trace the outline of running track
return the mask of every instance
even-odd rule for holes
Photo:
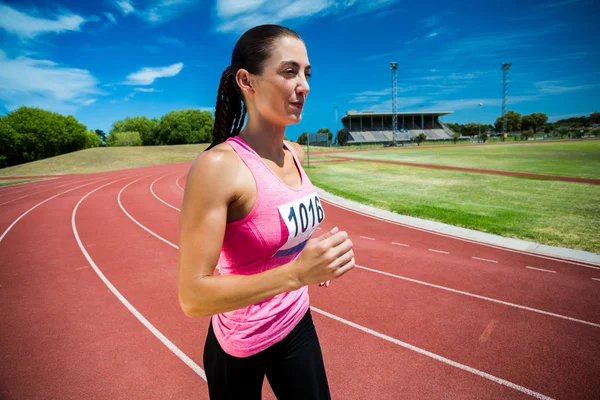
[[[327,288],[310,287],[311,303],[334,399],[395,399],[399,398],[506,399],[529,398],[600,399],[600,266],[536,256],[475,243],[383,221],[325,203],[326,218],[321,233],[336,225],[350,232],[359,266]],[[202,350],[209,318],[189,319],[182,314],[177,301],[177,249],[179,209],[189,163],[97,174],[60,177],[52,180],[0,188],[0,312],[0,399],[45,398],[76,399],[208,399],[207,386],[203,379]],[[265,398],[274,398],[265,380]]]

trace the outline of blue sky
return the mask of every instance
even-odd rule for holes
[[[170,111],[185,108],[213,109],[222,70],[228,65],[235,42],[246,29],[262,23],[280,23],[297,31],[306,43],[312,68],[311,88],[301,124],[288,127],[287,136],[294,139],[303,131],[313,132],[322,127],[335,128],[335,105],[340,119],[348,110],[391,111],[391,82],[390,61],[398,62],[398,111],[427,110],[453,111],[442,119],[447,122],[492,122],[501,114],[502,62],[513,62],[509,74],[509,109],[525,114],[544,111],[552,120],[600,111],[600,28],[597,20],[600,6],[597,0],[548,0],[489,2],[482,1],[318,0],[103,0],[88,2],[69,0],[43,1],[0,1],[0,114],[26,104],[75,116],[89,128],[108,131],[115,120],[138,115],[158,117]]]

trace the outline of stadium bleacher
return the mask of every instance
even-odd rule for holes
[[[355,112],[348,112],[342,119],[343,126],[348,130],[350,136],[347,144],[388,144],[393,142],[394,138],[393,134],[392,113],[381,113],[367,112],[363,113]],[[449,114],[452,112],[403,112],[398,114],[398,129],[395,138],[396,142],[409,142],[423,132],[427,136],[427,141],[450,140],[456,134],[439,119],[440,116]]]

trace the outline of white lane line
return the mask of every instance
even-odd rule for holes
[[[433,249],[428,249],[428,251],[444,254],[449,254],[449,252]]]
[[[75,270],[78,270],[90,268],[87,266],[82,266],[84,267],[75,268]]]
[[[482,258],[476,257],[471,257],[474,259],[487,262],[498,263],[498,261],[489,259]]]
[[[46,188],[42,190],[22,196],[5,202],[1,204],[0,205],[1,206],[27,197],[41,193],[47,191],[56,189],[65,186],[72,184],[75,184],[86,180],[78,180],[80,181],[70,182],[49,188]]]
[[[368,240],[370,240],[374,241],[376,239],[372,238],[363,236],[360,236],[360,238]]]
[[[315,311],[333,319],[378,337],[414,351],[460,369],[477,375],[484,378],[528,394],[537,398],[544,399],[552,399],[544,395],[502,379],[443,357],[438,355],[388,336],[373,330],[354,323],[314,307],[310,307]],[[138,222],[129,215],[123,207],[121,207],[128,217],[145,230],[166,243],[177,249],[179,247],[156,234]],[[95,266],[89,257],[90,265]],[[132,185],[133,182],[126,186]],[[119,194],[123,191],[124,187]],[[182,353],[184,357],[186,355]]]
[[[519,385],[479,370],[457,362],[394,338],[376,331],[327,312],[311,306],[311,310],[342,323],[387,341],[443,363],[486,379],[524,393],[539,399],[552,399],[552,398]]]
[[[126,188],[144,178],[143,177],[138,179],[131,182],[122,188],[117,197],[118,203],[122,211],[135,223],[143,229],[158,239],[175,248],[178,249],[178,246],[163,238],[152,231],[139,222],[129,214],[122,204],[121,199],[121,194]]]
[[[153,187],[155,183],[166,175],[164,175],[158,178],[154,181],[152,183],[150,186],[150,190],[153,196],[158,200],[169,207],[178,211],[182,211],[180,209],[168,203],[162,199],[154,192]]]
[[[106,178],[90,182],[62,192],[57,194],[42,201],[38,203],[26,211],[17,218],[4,232],[0,238],[0,243],[10,230],[25,216],[36,208],[45,203],[61,195],[72,191],[80,188],[98,182],[96,181],[105,180]]]
[[[600,281],[600,279],[596,278],[591,278],[591,279],[596,281]]]
[[[598,328],[600,328],[600,324],[574,318],[537,309],[521,305],[500,300],[463,291],[442,286],[394,274],[370,268],[363,266],[355,265],[355,267],[387,276],[435,288],[483,300],[516,308],[554,317],[570,321],[588,325]]]
[[[199,366],[156,328],[126,299],[106,277],[92,259],[82,243],[77,230],[76,221],[76,215],[78,208],[83,201],[89,196],[100,189],[109,185],[117,181],[113,181],[93,190],[80,199],[73,211],[72,216],[72,227],[75,237],[80,249],[89,263],[100,278],[110,290],[132,314],[166,346],[170,350],[198,375],[206,382],[206,376],[204,370]]]
[[[399,246],[408,247],[409,247],[409,245],[395,242],[391,242],[391,244]]]
[[[531,267],[530,266],[526,266],[527,269],[535,270],[539,271],[553,273],[557,273],[555,272],[557,271],[544,269]]]
[[[402,227],[452,239],[465,242],[497,249],[504,251],[545,259],[557,262],[580,266],[588,268],[600,270],[600,265],[596,264],[589,265],[567,259],[547,256],[542,255],[499,246],[447,234],[413,226],[403,223],[379,217],[374,216],[370,214],[349,208],[328,199],[321,198],[322,201],[334,207],[362,216]]]
[[[184,191],[184,188],[180,186],[179,182],[179,179],[185,175],[186,174],[183,174],[179,176],[176,180],[176,186],[183,191]]]

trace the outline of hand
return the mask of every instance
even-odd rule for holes
[[[293,270],[300,287],[307,285],[329,281],[340,277],[354,267],[354,254],[352,249],[353,245],[346,232],[339,231],[337,227],[317,238],[310,239],[303,250],[293,263]]]

